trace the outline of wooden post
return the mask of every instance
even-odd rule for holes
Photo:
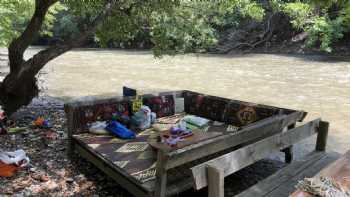
[[[290,146],[282,150],[284,152],[285,156],[285,163],[291,163],[293,160],[293,145]],[[293,124],[288,126],[288,130],[295,128],[295,123]]]
[[[324,151],[326,150],[327,140],[328,136],[329,122],[323,121],[322,120],[319,124],[319,127],[317,136],[316,147],[316,151]]]
[[[155,192],[155,197],[165,197],[166,195],[167,174],[167,172],[165,168],[165,165],[167,161],[167,156],[166,156],[164,151],[160,150],[158,150],[157,157],[156,173]]]
[[[208,197],[224,197],[224,172],[223,170],[216,168],[218,167],[208,165],[207,167],[208,181]]]

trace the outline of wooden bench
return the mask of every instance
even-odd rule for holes
[[[290,171],[290,169],[294,169],[294,173],[303,168],[299,168],[299,167],[312,164],[316,161],[322,159],[325,155],[326,142],[329,124],[318,119],[316,119],[305,124],[294,128],[282,133],[279,133],[246,146],[196,166],[191,169],[195,184],[195,188],[198,189],[208,186],[209,197],[224,197],[224,177],[233,173],[268,156],[272,153],[281,150],[317,133],[317,139],[315,151],[304,163],[296,163],[282,170],[271,178],[258,184],[252,188],[240,194],[241,197],[246,196],[266,196],[281,185],[284,181],[279,178],[284,177],[285,181],[289,181],[292,176],[282,176],[280,175]],[[278,195],[281,196],[289,196],[288,195]]]
[[[296,122],[304,120],[306,112],[250,103],[187,91],[177,91],[144,95],[144,99],[171,95],[175,98],[183,98],[186,113],[193,114],[217,121],[239,125],[239,132],[231,132],[221,131],[221,135],[193,144],[181,148],[168,151],[158,150],[155,165],[155,179],[147,182],[139,182],[124,169],[114,163],[107,157],[82,140],[87,131],[86,123],[99,115],[110,117],[111,107],[129,106],[134,97],[122,97],[106,99],[92,99],[66,103],[65,110],[67,118],[69,142],[69,153],[71,157],[77,152],[98,167],[131,193],[137,196],[152,196],[161,197],[174,195],[191,188],[199,189],[209,185],[209,195],[218,197],[223,195],[223,183],[224,177],[237,171],[267,156],[275,151],[285,150],[287,163],[292,161],[292,146],[297,142],[312,135],[317,134],[317,140],[316,151],[325,151],[328,129],[328,123],[318,119],[309,122],[301,126],[295,127]],[[204,105],[196,103],[199,99]],[[85,117],[94,117],[89,119]]]

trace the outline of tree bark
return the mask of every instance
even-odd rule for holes
[[[10,115],[24,105],[28,105],[34,97],[38,96],[39,90],[36,81],[36,76],[41,69],[46,65],[46,63],[75,47],[79,46],[93,33],[97,30],[99,24],[109,15],[116,4],[116,1],[111,1],[107,3],[105,9],[89,24],[87,29],[82,30],[78,37],[64,42],[63,43],[51,46],[39,52],[25,62],[23,59],[23,55],[25,51],[34,40],[36,36],[37,36],[45,18],[45,16],[50,6],[57,2],[59,0],[36,0],[36,6],[35,11],[31,19],[24,32],[18,38],[13,40],[9,47],[10,73],[5,78],[2,83],[0,81],[0,103],[8,115]]]

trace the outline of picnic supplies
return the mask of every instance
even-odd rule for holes
[[[176,147],[178,142],[183,140],[182,138],[178,136],[173,135],[171,136],[162,136],[165,137],[164,142],[168,145],[172,147]]]
[[[156,131],[158,132],[162,132],[165,131],[170,130],[173,125],[169,124],[154,123],[156,124],[152,124],[152,128]]]
[[[110,121],[107,126],[106,129],[106,130],[115,135],[123,139],[134,139],[136,137],[134,133],[128,129],[123,125],[116,121]]]
[[[100,135],[109,134],[109,133],[106,129],[107,125],[107,122],[105,121],[98,121],[91,123],[89,126],[89,131],[90,133]]]
[[[130,124],[130,119],[129,112],[127,111],[122,113],[120,112],[116,112],[112,114],[112,116],[111,120],[117,121],[123,124],[124,125],[129,126]]]
[[[151,112],[150,108],[147,106],[142,106],[139,111],[134,114],[131,119],[131,123],[137,127],[142,130],[144,130],[151,127],[151,124],[155,122],[156,116],[156,114]]]
[[[139,111],[142,107],[143,105],[143,101],[141,96],[137,95],[136,96],[135,98],[132,102],[132,111],[135,113]]]
[[[182,119],[182,120],[197,127],[202,128],[208,125],[209,121],[208,119],[192,115],[188,115],[186,116]]]

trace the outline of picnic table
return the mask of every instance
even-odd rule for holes
[[[69,154],[72,158],[76,152],[84,157],[108,175],[135,196],[152,196],[161,197],[174,195],[192,188],[199,189],[209,186],[209,195],[217,197],[223,196],[223,178],[237,171],[266,157],[273,152],[284,151],[286,163],[292,162],[293,158],[292,148],[295,143],[308,137],[317,134],[316,151],[325,151],[328,129],[328,123],[320,119],[316,119],[299,126],[295,123],[303,121],[307,113],[303,111],[264,105],[208,95],[191,91],[184,90],[146,94],[142,95],[143,103],[148,106],[156,113],[158,118],[174,116],[180,107],[176,105],[182,101],[183,113],[204,117],[212,121],[206,130],[181,143],[175,148],[164,147],[164,144],[154,143],[154,136],[161,135],[151,128],[137,133],[136,139],[124,140],[109,135],[103,136],[98,136],[88,133],[87,125],[93,121],[110,119],[113,113],[131,114],[132,103],[135,97],[127,96],[99,99],[82,99],[64,104],[67,119],[69,142]],[[218,126],[213,122],[220,122],[224,124]],[[231,130],[232,127],[237,127],[237,130]]]

